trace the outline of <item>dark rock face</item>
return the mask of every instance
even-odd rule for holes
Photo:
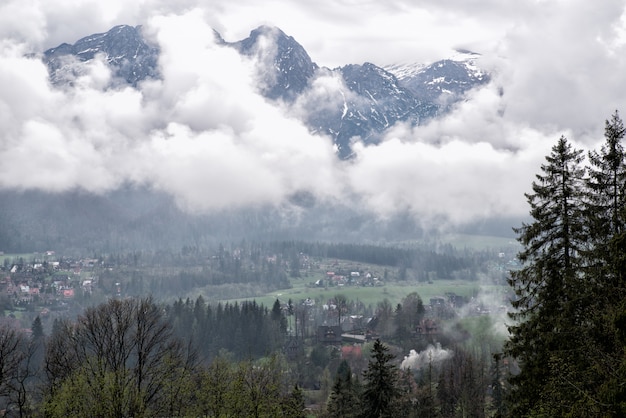
[[[139,82],[147,78],[153,78],[158,76],[158,62],[159,50],[145,41],[141,33],[141,28],[122,25],[113,28],[107,32],[88,36],[79,40],[73,45],[63,44],[55,48],[50,49],[44,52],[44,60],[48,65],[53,83],[58,84],[70,83],[77,76],[76,67],[71,64],[75,60],[85,62],[93,59],[98,54],[103,54],[107,63],[112,67],[114,76],[134,86]]]
[[[292,101],[307,88],[310,80],[314,75],[318,67],[311,59],[303,47],[292,37],[287,35],[279,29],[266,26],[261,26],[251,32],[249,37],[241,41],[229,44],[237,49],[241,54],[258,59],[261,82],[261,90],[265,97],[275,100],[280,99],[287,101]]]
[[[306,95],[314,79],[319,76],[334,76],[341,80],[343,86],[336,92],[331,92],[332,100],[325,103],[312,101],[303,106],[305,112],[300,116],[313,132],[318,132],[332,137],[340,158],[348,158],[352,155],[351,142],[356,138],[367,144],[377,143],[386,129],[398,122],[418,125],[446,112],[470,90],[489,81],[489,76],[475,66],[476,54],[464,52],[462,59],[439,61],[427,66],[413,65],[382,68],[370,63],[359,65],[351,64],[335,69],[319,68],[301,45],[278,28],[263,26],[252,31],[249,37],[237,42],[227,43],[216,31],[215,38],[218,43],[235,48],[241,54],[254,60],[257,70],[259,91],[268,99],[293,104]],[[86,62],[101,54],[113,71],[113,86],[126,83],[135,86],[142,80],[159,77],[158,63],[159,49],[144,40],[140,27],[117,26],[105,33],[90,35],[72,45],[66,44],[45,51],[43,60],[47,63],[52,83],[59,85],[71,85],[74,79],[84,71],[77,63]]]

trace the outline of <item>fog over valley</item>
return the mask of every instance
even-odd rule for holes
[[[559,134],[571,135],[572,140],[591,147],[600,140],[603,118],[620,105],[619,98],[625,84],[616,77],[624,63],[621,52],[624,46],[616,14],[595,15],[596,21],[577,27],[583,9],[554,4],[544,10],[546,15],[519,25],[518,19],[496,7],[492,13],[503,14],[509,26],[498,25],[499,42],[487,44],[476,39],[479,65],[492,75],[489,83],[472,90],[448,112],[419,125],[397,122],[374,144],[353,139],[353,156],[347,162],[338,158],[331,139],[324,132],[313,132],[302,121],[303,102],[330,105],[328,101],[350,92],[334,74],[320,72],[303,96],[293,103],[271,101],[260,95],[261,54],[246,56],[220,43],[213,33],[216,27],[230,43],[243,38],[241,26],[231,27],[228,12],[187,6],[127,8],[114,2],[101,14],[85,13],[80,24],[40,3],[36,9],[19,10],[20,19],[10,17],[17,4],[10,1],[3,6],[0,52],[1,93],[0,182],[2,194],[29,191],[107,195],[119,189],[138,188],[168,195],[183,213],[205,215],[223,211],[264,208],[293,211],[293,196],[310,195],[317,208],[339,207],[357,211],[359,215],[385,221],[399,215],[412,218],[419,228],[436,229],[461,226],[496,218],[521,219],[528,213],[523,199],[539,163]],[[160,77],[141,81],[134,87],[116,81],[103,55],[75,64],[71,86],[53,86],[40,54],[44,49],[107,29],[118,23],[140,24],[147,39],[159,48],[158,69]],[[277,16],[273,22],[304,45],[314,61],[334,63],[326,48],[336,33],[320,29],[317,35],[324,45],[311,41],[308,32],[293,30]],[[460,46],[457,40],[447,40],[449,48],[427,56],[408,48],[402,61],[426,63],[452,56],[451,48]],[[557,32],[566,29],[569,45],[586,48],[586,54],[570,53],[567,47],[549,56]],[[398,55],[364,54],[359,59],[385,65],[400,61]],[[461,8],[456,12],[463,23],[492,18]],[[379,34],[394,38],[381,24]],[[522,2],[521,13],[530,13],[530,7]],[[390,22],[399,15],[388,9]],[[271,21],[267,15],[258,24]]]

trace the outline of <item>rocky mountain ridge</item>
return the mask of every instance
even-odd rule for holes
[[[489,75],[475,66],[478,55],[464,51],[459,58],[439,61],[428,65],[416,64],[381,67],[372,63],[350,64],[333,69],[319,67],[296,40],[276,27],[262,26],[251,31],[249,38],[234,42],[227,42],[215,31],[216,42],[236,49],[240,54],[252,58],[256,64],[259,92],[268,99],[292,105],[297,104],[304,112],[303,120],[311,131],[331,136],[340,158],[349,158],[352,154],[351,142],[357,137],[366,144],[377,143],[388,128],[400,121],[417,125],[448,112],[455,103],[463,99],[468,91],[489,82]],[[145,79],[160,77],[158,62],[160,49],[146,40],[140,27],[121,25],[103,33],[90,35],[72,44],[63,44],[44,52],[43,59],[49,69],[51,80],[56,85],[71,85],[82,70],[81,63],[90,61],[98,54],[103,54],[107,63],[113,70],[113,84],[129,84],[135,87]],[[317,77],[339,77],[342,86],[338,91],[330,92],[331,98],[323,107],[308,98],[307,92]]]

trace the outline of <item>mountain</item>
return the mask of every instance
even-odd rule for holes
[[[479,56],[467,51],[461,51],[458,57],[424,65],[415,64],[380,67],[372,63],[350,64],[334,69],[321,68],[312,60],[304,48],[292,37],[275,27],[263,26],[253,30],[247,38],[236,42],[227,42],[216,32],[216,42],[236,49],[239,53],[254,60],[258,76],[259,90],[267,99],[292,104],[298,103],[306,112],[301,116],[312,132],[320,132],[333,138],[340,159],[352,156],[351,141],[358,137],[366,144],[377,143],[387,129],[399,121],[417,125],[444,114],[470,90],[489,81],[489,75],[477,67],[476,62]],[[71,85],[74,79],[81,74],[82,67],[76,63],[91,61],[100,53],[114,72],[113,84],[126,83],[135,86],[144,79],[159,77],[158,59],[159,51],[157,47],[148,43],[142,35],[141,28],[123,25],[114,27],[106,33],[94,34],[81,39],[74,44],[63,44],[44,52],[43,59],[48,66],[52,82],[57,85]],[[315,101],[307,101],[307,91],[316,77],[339,77],[345,89],[333,92],[335,100],[322,107]]]
[[[78,254],[105,252],[110,253],[148,249],[179,248],[185,245],[204,246],[243,240],[297,240],[356,242],[396,242],[432,236],[445,220],[435,222],[432,231],[416,220],[407,209],[382,220],[350,199],[330,203],[318,201],[316,196],[306,191],[296,192],[278,206],[231,208],[204,214],[188,213],[179,207],[173,196],[147,186],[127,185],[101,195],[79,190],[57,193],[34,190],[0,190],[0,250],[15,253],[53,249]],[[257,72],[258,90],[262,95],[301,118],[312,132],[326,135],[333,140],[340,158],[351,158],[353,138],[360,138],[366,145],[378,142],[389,128],[399,122],[417,125],[445,114],[472,89],[488,83],[490,77],[477,66],[479,56],[465,51],[449,59],[429,64],[415,63],[382,67],[372,63],[348,64],[333,69],[318,66],[298,42],[277,28],[263,26],[253,30],[247,38],[234,42],[226,42],[219,33],[214,32],[214,41],[249,58]],[[89,70],[88,65],[97,59],[110,67],[112,76],[106,87],[112,89],[132,87],[141,89],[143,80],[160,79],[159,48],[144,37],[141,27],[121,25],[106,32],[87,36],[71,44],[65,43],[44,52],[42,59],[47,64],[51,82],[60,89],[71,90]],[[519,223],[506,220],[500,224],[479,222],[465,227],[465,233],[510,234],[510,225]],[[326,97],[315,97],[315,87],[318,82],[325,87]],[[238,83],[230,77],[223,83]]]
[[[388,66],[384,69],[395,75],[400,85],[427,102],[438,104],[440,111],[445,112],[456,102],[463,99],[464,95],[471,89],[489,82],[490,78],[488,74],[477,66],[477,61],[481,55],[460,49],[455,56],[448,59],[438,61],[429,65],[409,64]]]
[[[235,48],[243,55],[257,58],[260,65],[258,69],[261,82],[260,88],[265,97],[275,100],[280,99],[291,101],[295,100],[308,86],[309,82],[319,67],[311,59],[306,51],[293,37],[287,36],[284,32],[277,28],[266,26],[261,26],[251,32],[249,38],[233,43],[227,44]]]
[[[81,66],[75,65],[76,61],[81,62],[91,61],[97,54],[102,54],[108,64],[113,70],[113,74],[116,81],[121,80],[134,86],[143,79],[158,77],[158,59],[159,51],[157,47],[149,45],[142,36],[141,27],[134,27],[123,25],[113,28],[105,33],[95,34],[82,38],[72,45],[65,43],[44,52],[44,60],[48,66],[51,79],[54,84],[71,84],[76,77],[80,76]]]

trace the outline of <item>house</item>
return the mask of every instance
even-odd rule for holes
[[[324,326],[318,326],[317,333],[317,340],[319,343],[333,345],[340,345],[342,341],[342,331],[341,326]]]

